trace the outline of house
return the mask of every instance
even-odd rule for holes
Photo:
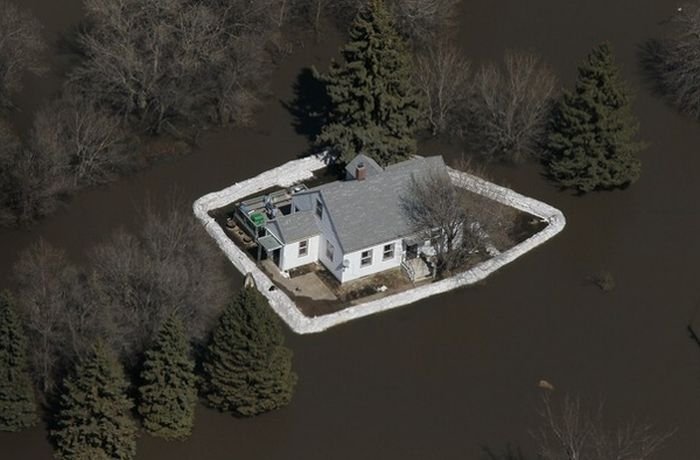
[[[342,283],[402,266],[413,279],[429,276],[431,272],[426,262],[431,254],[432,246],[412,226],[402,213],[401,199],[412,179],[435,169],[447,171],[442,156],[417,157],[383,168],[366,155],[358,155],[345,167],[345,180],[339,180],[308,189],[303,186],[286,191],[278,191],[276,197],[267,196],[262,199],[264,211],[252,212],[250,201],[239,206],[241,216],[257,237],[259,256],[271,258],[282,272],[319,261]]]

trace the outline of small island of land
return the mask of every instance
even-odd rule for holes
[[[383,168],[363,154],[339,168],[336,159],[325,153],[293,161],[220,191],[201,197],[194,205],[195,213],[232,263],[244,274],[251,274],[272,307],[293,330],[299,333],[317,332],[343,322],[414,302],[423,298],[476,282],[557,234],[566,225],[563,214],[550,206],[464,172],[446,166],[440,156],[412,158]]]

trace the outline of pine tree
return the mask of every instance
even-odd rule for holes
[[[406,159],[417,151],[414,134],[419,116],[419,105],[418,92],[412,84],[410,57],[406,46],[394,28],[389,15],[381,0],[373,0],[357,14],[350,31],[350,40],[341,51],[344,61],[343,65],[332,63],[329,73],[323,77],[332,106],[328,124],[323,129],[316,142],[321,146],[333,148],[347,162],[360,153],[367,154],[383,165]]]
[[[206,399],[211,407],[245,416],[250,416],[276,409],[289,403],[298,377],[292,370],[292,352],[284,346],[284,336],[278,319],[271,310],[260,293],[253,286],[247,285],[225,309],[214,332],[207,353],[204,369],[206,381],[205,390]]]
[[[140,399],[139,412],[143,418],[143,425],[151,434],[167,439],[183,439],[191,435],[197,399],[196,378],[194,371],[195,364],[191,356],[191,348],[180,319],[173,314],[162,326],[153,344],[145,354],[145,360],[141,374],[142,384],[139,389]]]
[[[642,148],[642,144],[634,140],[639,129],[630,109],[631,97],[615,64],[610,46],[603,44],[594,49],[580,68],[574,92],[565,92],[554,113],[551,132],[548,141],[549,158],[548,167],[551,177],[565,187],[587,192],[597,189],[607,189],[627,186],[639,178],[641,163],[634,155]]]
[[[74,375],[64,379],[64,389],[59,401],[60,407],[56,419],[56,428],[51,432],[57,448],[56,457],[60,459],[82,460],[103,459],[131,459],[135,457],[136,439],[136,425],[130,414],[133,405],[126,393],[128,385],[121,365],[113,353],[101,344],[97,344],[90,354],[77,363]]]
[[[29,374],[26,353],[26,341],[19,318],[15,312],[13,299],[8,292],[1,292],[0,297],[0,431],[17,431],[34,425],[37,420],[36,404],[32,382]]]

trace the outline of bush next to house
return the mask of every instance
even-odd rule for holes
[[[51,434],[56,445],[56,455],[57,459],[74,460],[115,459],[121,460],[134,458],[136,446],[136,425],[131,415],[133,404],[126,394],[128,385],[121,365],[114,354],[102,344],[97,344],[89,354],[77,363],[74,374],[65,379],[54,427]]]
[[[261,294],[252,285],[247,285],[225,309],[213,333],[204,365],[205,382],[204,391],[206,400],[209,405],[220,410],[244,416],[251,416],[276,409],[289,403],[298,377],[292,370],[292,352],[284,344],[284,337],[279,320],[269,307]]]
[[[367,154],[383,165],[406,159],[416,151],[416,142],[414,135],[419,119],[419,106],[418,91],[412,84],[410,57],[407,47],[395,30],[390,16],[381,0],[373,0],[360,10],[351,27],[349,42],[342,48],[343,64],[333,63],[328,73],[322,77],[331,101],[330,120],[316,140],[320,146],[333,148],[347,162],[360,153]]]
[[[583,193],[599,189],[609,189],[627,186],[639,179],[641,164],[635,155],[643,145],[635,139],[639,127],[630,109],[631,95],[621,78],[609,44],[602,44],[595,48],[579,68],[577,81],[573,92],[565,92],[555,109],[547,145],[549,153],[548,170],[551,177],[565,188],[571,188]]]
[[[191,435],[197,399],[196,378],[194,371],[195,364],[191,356],[191,347],[185,333],[182,321],[173,314],[165,322],[158,333],[153,344],[145,353],[145,359],[141,373],[142,384],[139,389],[140,400],[138,410],[143,419],[143,426],[151,434],[167,439],[183,439]]]
[[[28,365],[26,353],[26,339],[19,319],[14,309],[14,301],[8,292],[1,292],[0,297],[0,431],[18,431],[33,425],[37,420],[36,404],[32,382],[28,370]]]

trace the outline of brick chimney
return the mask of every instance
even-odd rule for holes
[[[366,179],[367,171],[365,166],[364,163],[360,162],[361,163],[358,163],[356,167],[355,176],[356,180],[361,181]]]

